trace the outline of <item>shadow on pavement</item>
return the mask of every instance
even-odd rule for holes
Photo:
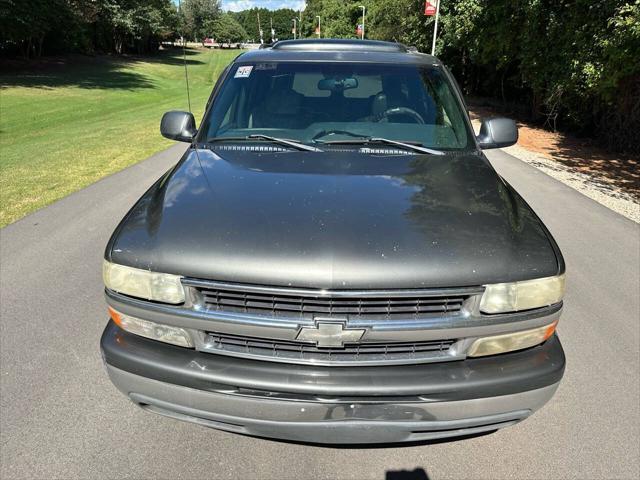
[[[426,471],[422,468],[417,468],[413,470],[386,471],[385,480],[429,480],[429,477]]]

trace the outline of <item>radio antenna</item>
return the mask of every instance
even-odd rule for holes
[[[181,32],[182,42],[182,47],[183,59],[184,69],[185,75],[186,89],[188,104],[188,110],[192,113],[190,98],[190,92],[188,74],[186,54],[186,41],[184,31]],[[181,12],[181,0],[178,0],[178,11]]]
[[[184,29],[182,32],[182,43],[183,59],[185,75],[186,88],[187,92],[188,108],[190,113],[192,113],[191,107],[189,86],[186,53],[186,43],[184,33]],[[191,146],[194,150],[197,161],[201,168],[204,172],[204,168],[201,161],[198,150],[198,144],[196,143],[195,136],[192,140]],[[182,1],[178,0],[178,9],[181,13],[181,2]],[[205,180],[209,185],[209,181],[205,174]]]

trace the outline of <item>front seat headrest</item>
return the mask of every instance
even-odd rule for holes
[[[371,113],[374,117],[382,114],[387,111],[389,107],[387,95],[383,92],[379,92],[373,99],[371,109]]]

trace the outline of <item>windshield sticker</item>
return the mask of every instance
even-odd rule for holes
[[[234,76],[234,78],[248,78],[252,72],[253,66],[239,66]]]

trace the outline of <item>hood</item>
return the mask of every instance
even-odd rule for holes
[[[203,279],[269,285],[321,288],[415,288],[468,286],[544,277],[557,274],[560,268],[551,237],[524,201],[504,182],[481,155],[371,155],[354,151],[265,153],[199,150],[199,159],[191,149],[176,166],[162,177],[138,202],[116,230],[107,248],[106,258],[120,264]]]

